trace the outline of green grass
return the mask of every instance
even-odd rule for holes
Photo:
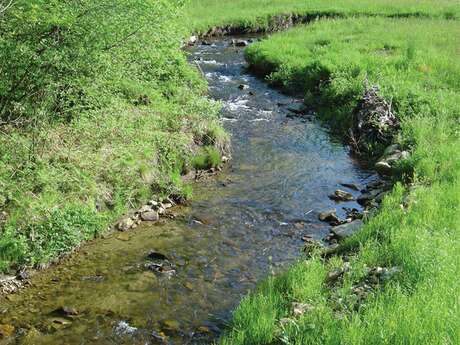
[[[201,146],[215,147],[220,152],[227,150],[228,138],[218,119],[219,105],[203,97],[207,89],[206,83],[188,63],[179,45],[186,29],[180,22],[180,1],[125,0],[114,2],[103,0],[95,7],[92,1],[66,2],[46,2],[19,0],[0,17],[0,55],[5,62],[0,71],[0,272],[15,271],[19,266],[45,264],[79,246],[81,242],[93,238],[104,231],[129,210],[141,205],[154,195],[162,196],[172,193],[191,196],[191,188],[181,181],[180,174],[193,168],[192,159]],[[18,82],[17,75],[28,82]],[[48,33],[58,31],[59,35],[53,36]],[[107,15],[107,11],[115,11],[114,15]],[[82,37],[81,32],[92,33]]]
[[[282,14],[295,14],[312,16],[331,15],[340,15],[344,16],[357,15],[411,16],[422,16],[455,19],[460,19],[460,5],[457,1],[447,0],[434,1],[430,0],[383,0],[379,1],[371,0],[312,0],[308,1],[302,0],[236,0],[232,1],[226,0],[190,0],[187,10],[190,20],[190,25],[195,31],[200,33],[207,32],[211,27],[227,25],[265,29],[270,27],[270,17]]]
[[[454,21],[423,19],[352,18],[339,20],[324,20],[275,35],[248,48],[247,57],[255,70],[268,75],[268,81],[289,91],[306,94],[306,101],[319,107],[319,115],[339,128],[348,129],[351,113],[362,95],[365,79],[371,85],[378,85],[383,96],[392,103],[403,125],[397,140],[411,151],[410,165],[413,173],[406,177],[416,186],[409,189],[398,184],[386,199],[377,215],[368,221],[363,230],[343,244],[341,252],[349,257],[350,268],[336,284],[330,286],[324,281],[328,272],[344,264],[339,255],[326,261],[315,255],[311,259],[300,261],[281,275],[270,278],[242,301],[235,311],[231,327],[219,342],[226,345],[255,344],[351,344],[355,345],[376,344],[460,344],[460,286],[458,282],[460,267],[460,158],[459,151],[460,90],[460,23]],[[401,270],[390,279],[375,286],[362,302],[351,290],[366,278],[367,267],[397,267]],[[299,317],[292,313],[292,302],[308,303],[312,309]]]

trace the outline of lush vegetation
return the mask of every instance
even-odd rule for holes
[[[192,168],[192,158],[200,145],[214,146],[221,150],[225,149],[227,138],[217,119],[218,107],[201,96],[206,92],[205,81],[189,66],[180,48],[185,27],[176,19],[181,17],[182,1],[171,0],[69,1],[15,0],[11,2],[1,0],[0,6],[0,271],[26,264],[31,265],[46,263],[104,230],[129,209],[135,207],[154,194],[190,193],[179,177]]]
[[[236,0],[232,1],[214,0],[190,0],[187,11],[189,15],[190,26],[197,32],[206,32],[213,26],[229,25],[254,29],[270,29],[273,23],[271,18],[282,14],[292,14],[305,15],[311,18],[318,16],[329,16],[378,15],[403,17],[408,16],[433,17],[452,19],[460,19],[460,3],[452,0],[378,0],[311,0],[307,1],[301,0]]]
[[[386,19],[373,17],[332,20],[324,20],[279,34],[252,46],[247,51],[248,60],[256,70],[267,75],[267,80],[290,91],[305,93],[306,101],[319,106],[320,114],[339,127],[348,128],[352,112],[363,93],[365,85],[378,85],[383,96],[391,102],[402,123],[401,133],[396,140],[411,151],[410,166],[414,172],[406,178],[413,183],[409,189],[399,184],[386,199],[378,215],[369,220],[362,231],[341,245],[341,252],[350,261],[345,265],[342,254],[326,260],[315,254],[308,260],[299,262],[282,275],[270,278],[255,292],[245,298],[235,312],[232,327],[222,340],[222,344],[450,344],[460,344],[460,286],[457,282],[460,271],[460,172],[460,155],[456,152],[459,146],[460,90],[460,22],[454,21],[423,19]],[[369,268],[386,267],[396,272],[391,278],[369,283]],[[347,270],[336,282],[328,283],[328,273],[346,266]],[[293,310],[293,303],[305,303],[307,311],[296,315]],[[364,283],[368,284],[367,293],[360,290]]]

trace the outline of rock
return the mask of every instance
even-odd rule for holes
[[[159,343],[162,344],[166,344],[168,343],[166,335],[162,332],[159,332],[153,331],[151,335],[153,336],[151,337],[155,340],[155,344]]]
[[[154,222],[159,220],[159,216],[157,212],[155,211],[148,211],[150,212],[145,212],[141,214],[141,219],[144,221]]]
[[[178,332],[180,329],[180,323],[176,320],[163,320],[161,323],[162,329],[169,332]]]
[[[117,234],[116,238],[121,241],[129,241],[130,239],[130,235],[127,233],[122,233],[118,235]]]
[[[117,226],[118,230],[123,231],[128,231],[134,224],[134,220],[130,217],[126,217],[119,222]]]
[[[15,327],[11,325],[7,324],[0,324],[0,339],[5,338],[12,337],[15,331]]]
[[[383,155],[384,157],[389,156],[401,151],[400,148],[399,144],[394,144],[389,146],[384,150]]]
[[[194,35],[190,37],[188,41],[188,45],[193,45],[197,42],[198,38],[198,37]]]
[[[299,102],[300,103],[294,103],[288,106],[287,110],[295,114],[300,115],[304,114],[305,112],[305,108],[304,104]]]
[[[326,278],[326,282],[329,284],[333,284],[334,283],[344,274],[345,270],[342,268],[338,268],[329,272]]]
[[[336,213],[336,209],[332,209],[330,210],[324,211],[320,213],[318,217],[320,221],[333,222],[338,222],[339,220],[339,219]]]
[[[361,188],[357,185],[352,183],[341,183],[341,187],[342,185],[343,187],[351,189],[355,191],[360,191]]]
[[[79,314],[78,310],[72,307],[63,306],[63,307],[56,309],[55,312],[56,313],[60,315],[67,316],[75,316],[79,315]]]
[[[147,212],[152,211],[152,207],[149,205],[145,205],[141,207],[137,212],[137,213],[141,214]]]
[[[161,253],[157,252],[153,250],[152,251],[151,250],[147,256],[147,257],[152,260],[168,260],[167,256]]]
[[[375,164],[375,169],[380,175],[384,176],[388,176],[392,175],[393,171],[393,169],[391,165],[388,162],[384,161],[380,161]]]
[[[341,190],[337,190],[333,193],[335,194],[330,195],[329,198],[336,201],[350,201],[354,200],[354,198],[352,194]]]
[[[249,85],[243,84],[241,84],[237,87],[241,90],[245,90],[249,89]]]
[[[173,207],[173,204],[171,203],[165,203],[162,205],[164,209],[168,209]]]
[[[137,328],[130,326],[127,322],[123,321],[120,321],[116,326],[114,329],[114,333],[118,335],[118,336],[125,335],[132,335],[137,332]]]
[[[292,311],[293,315],[297,317],[301,316],[307,312],[310,312],[314,310],[314,308],[312,305],[305,303],[299,303],[295,302],[293,303],[292,304]]]
[[[337,239],[342,240],[351,236],[359,230],[363,225],[363,221],[358,219],[352,222],[337,226],[332,228],[331,231]]]
[[[165,214],[165,210],[166,211],[163,207],[159,207],[157,211],[159,215],[161,215]]]
[[[204,40],[200,43],[205,46],[210,46],[211,44],[211,43],[205,40]]]
[[[148,203],[148,205],[149,205],[153,207],[157,207],[159,206],[159,202],[154,200],[150,200]]]
[[[368,192],[364,193],[357,198],[357,201],[359,204],[364,206],[367,205],[373,200],[378,197],[378,195],[382,193],[384,191],[380,189],[375,189]]]
[[[235,40],[236,39],[232,40],[232,45],[239,47],[245,47],[249,45],[248,41],[244,40],[239,40],[241,39]]]

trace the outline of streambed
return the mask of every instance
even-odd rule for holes
[[[79,253],[62,264],[34,277],[32,281],[33,286],[5,299],[0,297],[0,324],[14,325],[17,337],[0,340],[0,344],[157,344],[166,336],[166,344],[208,344],[219,335],[231,317],[231,312],[246,293],[255,287],[257,282],[301,257],[302,237],[308,235],[320,240],[328,234],[330,227],[318,220],[318,212],[336,207],[339,215],[344,216],[344,207],[361,209],[355,201],[337,204],[327,196],[343,183],[363,185],[375,179],[374,173],[367,170],[351,157],[341,142],[333,138],[325,127],[312,116],[305,118],[291,117],[302,101],[280,93],[245,71],[243,48],[231,46],[232,36],[224,39],[209,41],[210,45],[198,45],[190,49],[190,63],[198,63],[209,83],[209,95],[223,103],[222,117],[226,128],[232,135],[232,161],[217,177],[195,184],[194,200],[190,205],[178,207],[173,210],[180,217],[153,225],[144,224],[129,233],[117,233],[88,245]],[[172,276],[157,274],[144,267],[150,250],[166,255],[175,266],[176,274]],[[348,190],[356,196],[360,193]]]

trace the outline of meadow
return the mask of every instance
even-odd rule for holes
[[[443,2],[423,1],[338,2],[250,1],[231,2],[195,1],[192,12],[207,14],[191,18],[198,32],[206,32],[206,26],[231,25],[260,29],[269,28],[271,17],[283,13],[325,14],[322,18],[309,24],[271,35],[247,48],[246,57],[252,70],[274,86],[305,97],[306,104],[316,109],[320,118],[344,136],[350,127],[352,115],[367,86],[378,86],[380,95],[391,104],[401,123],[401,130],[393,141],[411,152],[410,158],[404,162],[392,193],[386,197],[377,215],[369,218],[361,232],[341,244],[338,254],[325,259],[319,251],[300,261],[281,274],[267,278],[256,290],[245,297],[235,311],[229,328],[219,342],[226,345],[255,344],[460,344],[460,289],[457,279],[460,269],[459,197],[460,187],[459,125],[460,113],[460,24],[458,20],[458,4],[452,1]],[[370,283],[372,271],[379,269],[395,272],[387,277]],[[333,272],[344,272],[340,278],[332,282],[329,278]]]
[[[460,19],[460,5],[457,1],[447,0],[440,0],[435,2],[431,0],[382,0],[378,1],[370,0],[312,0],[308,1],[296,0],[243,0],[227,1],[217,0],[190,0],[186,8],[188,20],[188,25],[196,33],[204,33],[214,26],[223,26],[227,25],[255,30],[266,30],[271,28],[271,18],[284,14],[291,14],[304,15],[312,18],[326,16],[352,16],[361,15],[399,17],[415,16],[420,17],[432,17],[448,19]]]

